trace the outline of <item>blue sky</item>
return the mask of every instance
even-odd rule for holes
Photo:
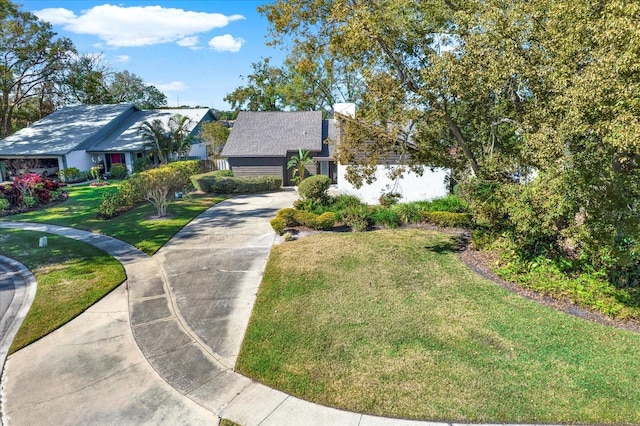
[[[148,84],[152,84],[166,94],[169,105],[207,106],[223,110],[231,108],[223,100],[224,96],[245,82],[240,78],[251,73],[251,62],[257,62],[263,57],[272,57],[278,65],[284,56],[282,49],[267,47],[265,43],[269,25],[267,20],[257,12],[256,7],[269,1],[240,0],[232,1],[208,0],[135,0],[96,1],[92,0],[14,0],[25,10],[34,13],[41,19],[51,23],[57,34],[71,39],[81,54],[102,54],[103,59],[116,71],[127,70],[139,76]]]

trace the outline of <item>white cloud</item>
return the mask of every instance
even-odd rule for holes
[[[188,87],[184,82],[180,81],[172,81],[174,82],[166,83],[149,83],[154,86],[159,90],[163,92],[177,92],[182,91],[188,88]]]
[[[235,38],[229,34],[226,34],[221,36],[217,36],[211,39],[208,44],[213,49],[220,52],[225,51],[234,52],[238,52],[243,44],[244,44],[245,40],[241,38]]]
[[[233,15],[229,16],[217,13],[194,12],[175,8],[167,8],[160,6],[126,7],[103,4],[84,11],[79,17],[67,9],[57,8],[44,9],[33,13],[38,17],[53,24],[63,24],[65,30],[76,33],[96,35],[109,46],[116,47],[148,46],[161,43],[190,41],[194,35],[227,26],[230,22],[245,19],[243,15]]]
[[[130,61],[130,57],[127,55],[120,55],[115,58],[116,62],[121,63],[126,63]]]
[[[177,44],[184,47],[193,47],[197,45],[199,38],[196,36],[192,36],[190,37],[185,37],[177,41]]]
[[[46,21],[54,25],[59,25],[68,24],[72,22],[78,18],[72,11],[62,8],[46,8],[33,13],[40,19]]]

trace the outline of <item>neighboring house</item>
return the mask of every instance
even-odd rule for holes
[[[321,174],[329,176],[336,185],[340,193],[356,195],[366,203],[375,204],[383,192],[395,191],[401,193],[404,201],[410,201],[431,199],[447,195],[448,191],[445,181],[448,172],[442,168],[434,171],[426,169],[421,177],[413,173],[406,173],[402,179],[393,181],[387,177],[388,168],[397,167],[397,158],[390,158],[389,164],[380,164],[376,173],[377,180],[369,185],[365,184],[360,188],[354,188],[345,178],[347,165],[337,165],[331,153],[331,144],[323,143],[329,139],[336,144],[340,144],[341,124],[340,117],[355,115],[355,106],[351,104],[336,104],[334,108],[337,120],[322,119],[322,112],[240,112],[222,153],[222,157],[227,159],[235,176],[255,176],[270,175],[282,178],[285,186],[291,185],[292,170],[287,170],[287,164],[292,155],[297,155],[300,149],[309,151],[315,163],[307,167],[311,174]]]
[[[40,163],[55,166],[59,169],[75,167],[84,172],[97,165],[108,172],[114,163],[123,163],[132,172],[133,161],[148,154],[144,141],[137,131],[144,120],[162,119],[166,124],[172,115],[179,114],[189,117],[192,122],[189,127],[192,135],[197,136],[201,123],[216,120],[210,109],[175,109],[141,110],[132,104],[117,104],[115,105],[81,105],[65,107],[0,141],[0,165],[8,160],[36,160]],[[205,158],[206,150],[202,143],[193,143],[189,157],[194,158]],[[4,167],[0,167],[0,181],[6,179]]]

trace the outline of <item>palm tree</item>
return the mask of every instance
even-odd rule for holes
[[[178,114],[174,114],[169,120],[169,128],[168,132],[170,136],[172,145],[172,152],[176,153],[178,157],[186,157],[190,151],[191,145],[190,131],[188,127],[192,122],[191,118]]]
[[[145,142],[145,146],[155,153],[160,163],[164,164],[168,162],[171,154],[177,154],[177,156],[187,156],[191,146],[188,126],[191,122],[191,118],[177,114],[170,117],[168,124],[168,130],[164,125],[163,121],[159,119],[155,119],[151,121],[144,121],[139,128],[139,133]]]
[[[299,150],[298,155],[293,155],[287,164],[288,169],[293,169],[292,182],[295,184],[299,184],[306,177],[307,171],[305,165],[313,162],[313,160],[310,156],[310,152],[303,150]]]
[[[171,140],[162,120],[158,119],[155,119],[151,121],[144,121],[139,128],[138,132],[142,137],[145,142],[145,146],[155,153],[159,162],[163,164],[168,162],[168,155],[171,151]]]

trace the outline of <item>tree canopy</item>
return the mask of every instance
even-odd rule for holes
[[[365,88],[359,101],[356,120],[348,120],[336,157],[344,164],[351,164],[351,179],[370,178],[371,167],[385,151],[404,152],[410,166],[446,166],[474,207],[477,220],[495,229],[507,229],[517,241],[523,255],[534,256],[542,251],[560,252],[568,256],[583,256],[598,268],[630,274],[640,263],[640,253],[634,248],[639,241],[640,113],[638,100],[640,31],[635,24],[640,16],[640,5],[630,0],[575,2],[568,0],[501,1],[407,0],[278,0],[259,8],[271,23],[272,44],[293,44],[295,52],[323,52],[361,77]],[[532,183],[522,184],[527,176]]]
[[[205,144],[207,148],[207,155],[215,158],[219,158],[222,151],[230,134],[229,124],[225,121],[218,120],[211,122],[206,122],[202,124],[199,137]]]
[[[4,137],[13,132],[12,124],[14,112],[22,106],[29,104],[33,105],[32,100],[36,100],[41,113],[50,108],[49,103],[52,97],[51,88],[59,79],[75,50],[71,41],[66,38],[54,39],[55,34],[51,29],[51,25],[41,21],[32,13],[20,11],[16,5],[6,0],[0,0],[0,137]]]
[[[63,88],[66,93],[66,100],[72,103],[93,104],[133,103],[143,109],[152,109],[167,105],[167,97],[154,86],[145,84],[142,78],[126,70],[119,72],[112,71],[110,65],[105,62],[101,55],[85,54],[77,57],[69,66],[67,70]]]

